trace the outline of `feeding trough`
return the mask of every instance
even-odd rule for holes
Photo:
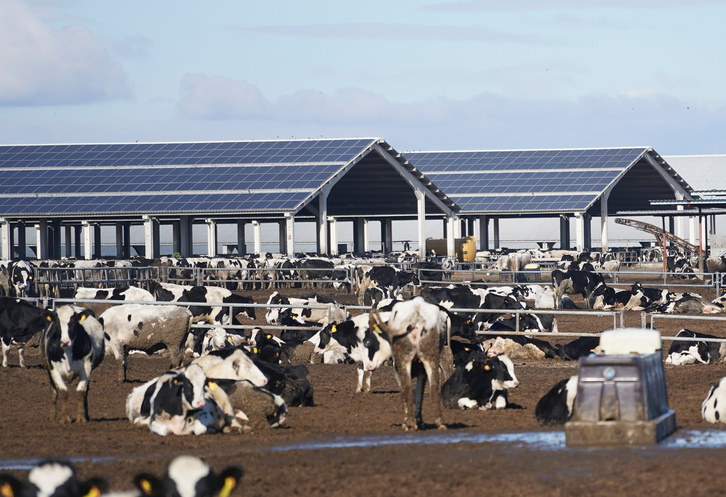
[[[566,445],[571,446],[608,445],[651,445],[659,442],[675,430],[675,413],[668,405],[662,354],[660,333],[655,330],[627,328],[603,332],[600,343],[603,354],[583,357],[579,360],[577,393],[571,419],[566,425]]]

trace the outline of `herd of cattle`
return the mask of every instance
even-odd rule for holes
[[[67,422],[73,420],[68,411],[69,383],[78,379],[77,422],[88,421],[87,391],[90,376],[109,350],[120,364],[119,380],[126,381],[129,355],[137,350],[150,354],[166,348],[172,369],[133,389],[125,402],[128,420],[159,435],[245,431],[259,423],[272,427],[284,424],[289,406],[313,405],[314,390],[305,365],[317,356],[327,363],[352,362],[358,364],[356,391],[370,391],[372,372],[392,361],[404,405],[404,430],[422,427],[422,404],[426,385],[429,389],[436,427],[444,428],[441,409],[499,409],[508,407],[507,390],[519,386],[511,358],[533,357],[572,360],[597,351],[597,337],[582,337],[560,346],[530,336],[536,332],[557,332],[556,317],[546,310],[577,307],[568,295],[582,294],[584,306],[593,309],[620,309],[670,313],[722,313],[726,296],[709,301],[694,293],[678,293],[637,284],[621,291],[607,285],[602,274],[585,265],[590,261],[565,258],[552,273],[552,285],[492,286],[445,282],[421,285],[420,272],[402,270],[390,265],[356,264],[347,274],[361,304],[369,309],[354,316],[332,298],[314,293],[296,298],[274,290],[264,304],[254,302],[229,278],[223,286],[184,285],[155,281],[142,288],[128,285],[110,288],[76,288],[74,303],[47,309],[20,299],[33,287],[34,267],[25,260],[1,264],[4,272],[1,285],[9,296],[0,299],[0,334],[5,368],[10,347],[18,346],[20,366],[24,366],[23,349],[37,335],[42,358],[50,378],[53,400],[49,418]],[[699,339],[716,337],[682,330],[668,351],[666,361],[674,365],[715,362],[726,358],[725,344]],[[557,383],[537,406],[536,416],[541,424],[565,423],[571,411],[577,384],[570,379]],[[726,415],[717,409],[726,405],[726,381],[715,385],[704,404],[703,418],[708,421],[725,421]],[[263,307],[267,324],[282,329],[277,335],[249,323]],[[308,272],[322,267],[320,261],[306,265]],[[301,275],[304,267],[297,264],[295,271]],[[308,273],[308,280],[318,279],[316,274]]]

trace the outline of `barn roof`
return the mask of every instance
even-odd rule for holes
[[[676,190],[689,196],[692,190],[686,181],[662,158],[651,147],[581,149],[403,152],[406,158],[452,198],[462,210],[460,214],[508,216],[548,216],[578,212],[600,215],[600,199],[608,191],[608,213],[614,213],[624,210],[650,209],[649,200],[672,199]]]
[[[726,155],[681,155],[679,156],[665,156],[665,160],[677,170],[695,190],[704,192],[711,191],[722,191],[726,190],[726,175],[713,173],[726,170]]]
[[[23,145],[0,146],[0,216],[28,219],[40,218],[131,217],[142,215],[167,216],[275,216],[287,213],[315,216],[316,208],[313,201],[325,187],[330,188],[329,215],[416,215],[415,196],[402,177],[419,182],[427,193],[428,212],[459,209],[449,198],[409,164],[381,138],[357,138],[352,139],[331,139],[158,143]]]

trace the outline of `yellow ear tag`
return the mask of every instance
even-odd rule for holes
[[[4,483],[0,488],[0,495],[3,497],[14,497],[14,493],[12,487],[9,483]]]
[[[87,315],[83,314],[80,319],[80,320],[78,321],[82,323],[87,317]]]
[[[46,320],[50,322],[52,321],[52,317],[50,315],[46,315]]]
[[[237,483],[234,477],[229,476],[225,478],[223,486],[219,493],[219,497],[228,497],[231,492],[236,486]]]
[[[487,371],[491,369],[490,365],[486,364],[483,369]]]
[[[336,325],[332,325],[331,330],[332,334],[333,333],[337,332],[337,328]]]
[[[214,391],[218,386],[218,384],[214,382],[209,382],[208,385],[210,389],[210,390]]]
[[[256,354],[260,353],[258,352],[258,348],[256,347],[253,348],[253,353]]]
[[[100,497],[101,493],[99,489],[99,488],[94,485],[89,490],[84,496],[85,497]]]
[[[268,334],[267,333],[266,338],[269,340],[273,338],[274,337],[270,334]]]
[[[143,478],[140,482],[141,489],[142,489],[144,493],[149,494],[151,494],[152,490],[152,485],[149,480]]]
[[[374,331],[379,334],[382,332],[381,328],[377,325],[379,324],[374,323],[373,326]]]

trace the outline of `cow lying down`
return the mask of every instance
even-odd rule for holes
[[[726,357],[726,343],[697,340],[702,338],[712,339],[719,338],[715,336],[691,331],[686,329],[682,329],[677,333],[676,337],[696,339],[696,340],[674,340],[668,350],[668,354],[665,360],[666,364],[680,365],[700,363],[707,364],[724,361]]]
[[[572,414],[577,391],[578,375],[560,381],[553,386],[537,403],[535,409],[535,415],[539,424],[544,426],[551,425],[561,425],[566,423],[570,419]]]
[[[468,361],[462,365],[457,366],[452,375],[443,385],[441,391],[441,399],[444,407],[451,409],[501,409],[507,406],[506,390],[510,388],[516,388],[519,384],[514,371],[514,366],[510,358],[505,355],[493,355],[497,352],[492,350],[492,356],[476,350],[471,354]]]
[[[136,425],[147,426],[154,433],[164,436],[170,434],[180,435],[238,431],[243,431],[250,428],[250,417],[245,410],[256,413],[265,411],[265,418],[273,426],[278,426],[284,421],[287,408],[282,399],[261,388],[268,383],[264,375],[240,349],[224,358],[210,355],[204,356],[186,367],[171,370],[135,388],[127,398],[126,409],[128,419]],[[267,407],[259,408],[258,403]]]

